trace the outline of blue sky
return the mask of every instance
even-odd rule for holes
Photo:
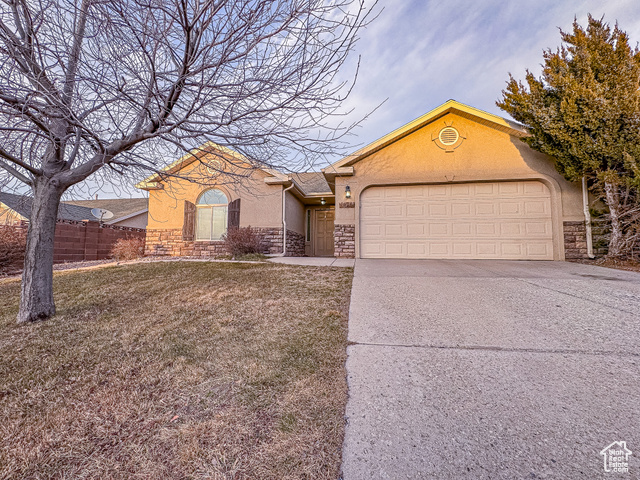
[[[617,21],[622,29],[628,33],[633,43],[640,41],[640,7],[636,0],[610,0],[606,2],[591,0],[455,0],[443,1],[421,0],[380,0],[377,10],[382,10],[378,18],[362,34],[355,53],[361,54],[361,67],[356,87],[346,106],[355,109],[354,116],[362,116],[387,100],[358,130],[352,140],[354,150],[373,141],[452,98],[488,112],[506,116],[494,103],[499,99],[510,71],[517,79],[522,79],[527,68],[539,73],[543,49],[556,48],[560,45],[559,27],[570,31],[574,17],[584,26],[589,13],[612,24]],[[142,192],[126,186],[118,192],[105,185],[100,193],[100,197],[141,196]],[[84,198],[97,192],[89,184],[75,194]]]
[[[518,79],[523,79],[527,68],[539,74],[543,50],[560,46],[559,27],[566,31],[571,30],[574,16],[582,26],[587,24],[587,12],[614,25],[617,20],[622,29],[628,33],[634,45],[640,41],[640,4],[635,0],[584,1],[566,0],[480,0],[420,1],[381,0],[379,5],[383,10],[379,17],[361,36],[358,51],[362,57],[358,84],[349,104],[361,112],[369,111],[384,100],[388,99],[359,130],[354,143],[367,144],[443,103],[450,98],[501,116],[507,116],[496,105],[510,72]]]

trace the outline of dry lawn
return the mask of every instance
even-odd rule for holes
[[[15,325],[19,288],[18,281],[0,283],[0,479],[51,478],[76,479],[336,479],[339,474],[346,396],[345,369],[347,316],[352,270],[261,264],[171,262],[112,267],[89,272],[59,273],[54,277],[58,316],[47,322],[25,326]]]

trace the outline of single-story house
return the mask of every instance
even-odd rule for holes
[[[65,204],[89,208],[89,209],[98,208],[110,211],[114,216],[104,220],[104,223],[110,225],[128,227],[146,229],[148,221],[148,198],[124,198],[122,199],[105,199],[83,200],[72,200],[64,201]]]
[[[0,224],[7,225],[16,224],[20,224],[29,220],[31,212],[32,198],[25,195],[20,195],[4,192],[0,192]],[[95,219],[91,213],[91,208],[71,205],[61,202],[58,209],[58,219],[70,221],[83,221],[89,219]]]
[[[58,219],[70,221],[94,221],[98,220],[92,213],[92,209],[97,208],[108,210],[113,213],[113,217],[104,220],[103,223],[109,225],[142,229],[146,229],[148,210],[148,198],[133,198],[132,199],[76,200],[65,201],[61,202],[58,211]],[[9,225],[27,222],[30,216],[31,208],[31,197],[24,195],[18,195],[0,191],[0,224]]]
[[[452,100],[318,172],[286,174],[265,168],[246,168],[249,162],[236,153],[209,143],[169,165],[164,172],[181,176],[153,175],[137,186],[149,192],[149,221],[147,231],[147,254],[215,256],[226,253],[221,238],[230,226],[251,226],[262,237],[267,253],[283,253],[282,242],[286,243],[285,255],[331,256],[365,258],[506,259],[557,260],[587,256],[583,194],[580,184],[570,183],[557,172],[552,159],[528,147],[521,139],[528,134],[523,126]]]
[[[127,220],[135,219],[135,215],[127,214],[127,210],[122,206],[126,201],[121,202],[105,201],[95,204],[78,205],[70,202],[61,202],[58,211],[58,215],[54,237],[54,263],[96,260],[110,258],[113,246],[121,239],[145,239],[145,224],[141,227],[128,225]],[[11,194],[4,192],[0,192],[0,227],[26,233],[27,227],[31,212],[32,198],[28,196]],[[115,209],[114,216],[107,221],[100,222],[98,218],[91,213],[93,208],[104,208],[108,206]],[[142,204],[146,205],[146,199],[131,199],[143,201],[132,202],[128,212],[140,211]]]

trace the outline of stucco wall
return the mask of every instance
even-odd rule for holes
[[[286,201],[285,205],[286,211],[287,229],[303,235],[305,234],[305,207],[300,201],[289,192],[286,192]]]
[[[450,113],[354,164],[354,176],[336,178],[336,225],[359,224],[359,208],[342,208],[338,204],[345,201],[344,194],[345,186],[349,185],[357,207],[363,190],[373,185],[462,182],[537,179],[549,186],[552,198],[555,244],[560,255],[563,251],[562,222],[583,219],[580,186],[566,181],[555,169],[553,161],[546,156],[530,148],[518,138],[453,113]],[[465,139],[453,152],[448,152],[438,146],[433,140],[444,126],[454,126]],[[356,249],[360,239],[356,233]]]
[[[148,221],[148,213],[146,212],[141,214],[131,217],[121,221],[112,223],[112,225],[117,226],[146,229]]]
[[[17,225],[26,220],[26,219],[10,208],[0,202],[0,225]]]
[[[219,176],[215,181],[215,185],[204,185],[181,179],[173,179],[166,181],[164,190],[153,190],[149,192],[149,208],[148,229],[175,229],[182,228],[184,217],[184,200],[195,203],[202,192],[215,186],[224,192],[230,201],[241,198],[240,226],[267,227],[281,227],[282,221],[282,213],[281,204],[282,186],[264,184],[264,178],[268,175],[260,170],[255,170],[245,177],[239,177]],[[202,166],[197,162],[184,168],[182,175],[187,175],[202,181],[211,182],[211,178],[205,179]]]

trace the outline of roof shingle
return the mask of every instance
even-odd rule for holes
[[[108,210],[114,214],[113,218],[109,219],[109,223],[115,222],[119,218],[125,217],[148,209],[148,198],[132,198],[128,199],[124,199],[73,200],[65,201],[66,204],[90,208],[100,208]]]
[[[302,173],[294,173],[289,176],[301,187],[305,195],[316,194],[323,194],[332,195],[331,190],[322,172],[306,172]]]
[[[115,199],[93,200],[74,200],[61,202],[58,211],[58,219],[78,221],[87,220],[97,220],[90,211],[94,208],[102,208],[111,211],[115,216],[109,220],[110,224],[120,218],[148,209],[148,198],[134,198],[132,199]],[[32,198],[28,196],[12,194],[4,192],[0,192],[0,201],[23,217],[30,218],[32,203]]]
[[[29,219],[32,206],[32,197],[24,195],[17,195],[4,192],[0,192],[0,201],[8,207],[16,212],[23,217]],[[74,205],[67,204],[61,202],[58,209],[58,219],[78,221],[94,219],[90,208]]]

